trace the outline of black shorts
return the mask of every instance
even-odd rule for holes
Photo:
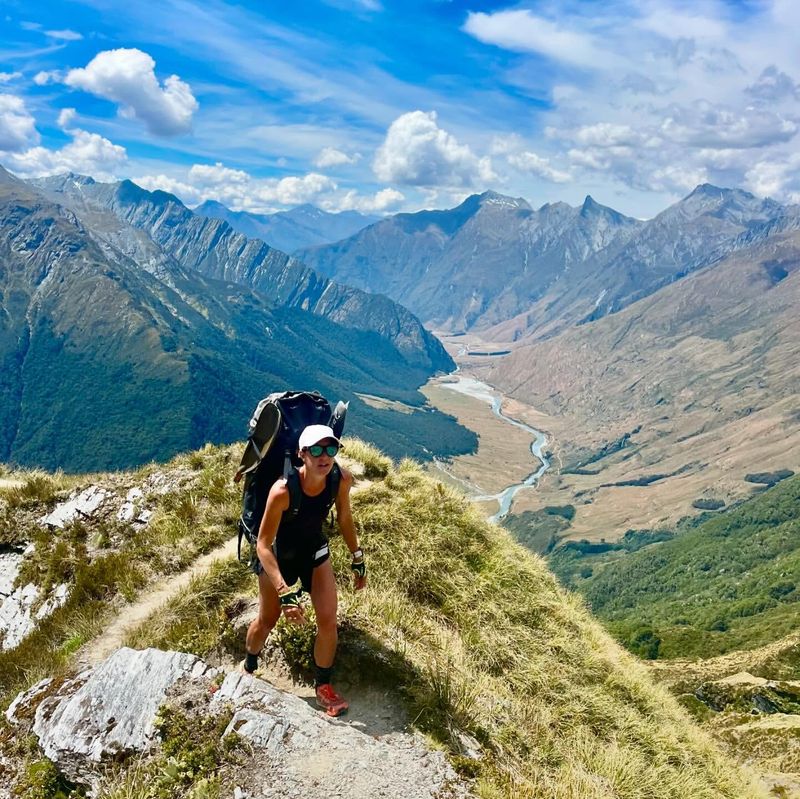
[[[330,558],[328,540],[323,536],[310,547],[306,547],[289,551],[273,548],[282,575],[288,586],[293,586],[300,579],[303,590],[310,594],[313,570]],[[250,569],[257,575],[261,574],[264,570],[254,548],[250,563]]]

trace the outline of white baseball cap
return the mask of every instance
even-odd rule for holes
[[[298,446],[301,450],[316,444],[325,439],[331,439],[340,445],[340,442],[334,433],[331,427],[317,424],[308,426],[303,430],[299,438]]]

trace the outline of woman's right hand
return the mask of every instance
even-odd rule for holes
[[[282,608],[282,614],[290,623],[298,625],[303,625],[306,623],[306,619],[303,607],[300,605],[284,605]]]

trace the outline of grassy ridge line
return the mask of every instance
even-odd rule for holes
[[[407,461],[381,481],[353,496],[354,512],[369,559],[370,588],[357,596],[350,589],[348,562],[341,546],[331,547],[341,591],[340,616],[342,630],[341,671],[382,679],[401,690],[416,724],[449,750],[455,761],[477,777],[477,793],[485,799],[508,797],[567,799],[666,799],[673,797],[751,799],[765,795],[693,725],[666,690],[654,685],[643,665],[622,650],[588,614],[579,598],[562,590],[542,562],[482,518],[464,497],[425,476],[417,465]],[[221,611],[200,622],[195,599],[184,595],[159,614],[168,624],[143,625],[144,637],[136,637],[137,646],[174,644],[202,655],[226,645],[225,609],[235,608],[241,573],[234,563],[220,566],[195,588],[205,604],[219,602]],[[472,734],[486,753],[481,761],[464,763],[460,733]]]

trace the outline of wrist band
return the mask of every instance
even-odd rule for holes
[[[353,559],[351,563],[351,569],[357,577],[362,578],[366,576],[366,565],[364,559],[363,550],[359,549],[353,553]]]
[[[289,607],[300,607],[300,598],[302,590],[293,591],[289,590],[279,595],[280,604],[282,608]]]

